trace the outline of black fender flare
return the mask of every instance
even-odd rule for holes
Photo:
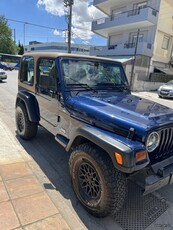
[[[35,122],[39,123],[40,119],[40,113],[38,103],[34,95],[31,93],[27,91],[23,90],[22,90],[18,92],[16,100],[16,108],[19,103],[23,102],[26,108],[28,115],[29,119],[31,122]]]
[[[144,149],[144,148],[143,144],[139,142],[135,144],[135,148],[132,144],[131,147],[128,142],[127,138],[123,137],[124,141],[121,141],[117,138],[110,135],[105,131],[99,130],[99,129],[88,126],[81,126],[72,133],[68,143],[66,147],[66,151],[69,151],[73,145],[73,142],[74,144],[76,138],[81,137],[82,137],[100,147],[107,152],[111,159],[115,167],[116,168],[121,171],[125,173],[131,173],[137,170],[139,170],[143,168],[147,165],[148,165],[149,161],[146,162],[140,165],[136,165],[136,160],[135,162],[136,156],[136,151],[138,151]],[[124,163],[124,165],[119,165],[116,160],[115,157],[115,152],[116,152],[120,153],[123,157]]]

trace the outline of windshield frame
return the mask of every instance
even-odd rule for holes
[[[65,56],[60,58],[60,63],[59,61],[61,74],[62,78],[61,81],[66,92],[67,91],[76,91],[74,90],[82,91],[89,90],[89,87],[92,91],[94,89],[99,91],[100,90],[117,90],[121,91],[125,89],[127,90],[128,89],[129,91],[129,84],[123,67],[121,63],[113,60],[109,60],[89,57],[67,57]],[[79,80],[79,84],[73,84],[76,82],[72,82],[72,84],[67,85],[65,79],[65,73],[63,65],[65,61],[83,62],[87,62],[94,65],[98,64],[103,65],[107,65],[112,67],[118,67],[120,72],[120,78],[122,82],[121,84],[114,84],[114,88],[113,86],[105,88],[103,84],[99,86],[99,84],[95,85],[91,85],[83,84],[86,85],[86,89],[83,87],[81,82]]]

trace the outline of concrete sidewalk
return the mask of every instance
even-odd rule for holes
[[[70,228],[64,219],[47,194],[44,188],[37,179],[29,165],[28,162],[33,161],[33,160],[25,151],[20,145],[9,130],[4,124],[0,118],[0,211],[0,229],[4,230],[17,229],[19,230],[24,229],[28,230],[33,229],[41,230],[46,229],[52,230],[56,229],[61,230],[69,230]]]

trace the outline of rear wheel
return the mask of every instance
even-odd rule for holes
[[[92,214],[98,217],[104,217],[111,213],[111,214],[115,214],[122,206],[126,197],[127,191],[127,187],[126,176],[120,172],[116,171],[111,160],[101,149],[96,147],[91,144],[82,144],[72,152],[69,162],[70,173],[73,186],[75,192],[79,200],[86,209]]]
[[[28,140],[31,139],[36,136],[38,127],[37,123],[33,122],[30,121],[25,106],[21,103],[17,105],[16,110],[16,123],[17,131],[19,135],[22,139]]]

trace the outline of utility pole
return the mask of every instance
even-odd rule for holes
[[[24,25],[23,30],[23,43],[25,47],[25,34],[26,30],[25,25],[26,27],[26,22],[24,22],[24,23],[23,27]]]
[[[137,53],[138,43],[140,31],[140,29],[138,29],[137,33],[136,44],[135,44],[134,59],[132,65],[131,75],[130,82],[130,88],[132,91],[133,86],[133,83],[134,79],[132,78],[134,78],[133,74],[134,76],[134,71],[136,59]]]
[[[16,30],[14,28],[14,51],[16,55]]]
[[[72,20],[72,6],[74,3],[74,1],[72,0],[64,0],[64,6],[69,8],[68,19],[68,53],[71,53],[71,36],[72,32],[71,34]]]

